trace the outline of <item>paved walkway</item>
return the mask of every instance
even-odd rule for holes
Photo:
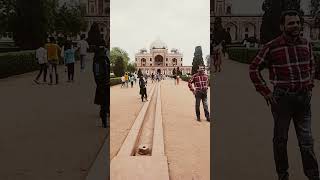
[[[71,84],[66,82],[66,76],[63,65],[59,67],[60,77],[60,84],[51,86],[47,85],[37,85],[32,81],[38,72],[33,72],[0,80],[0,112],[1,116],[0,125],[0,180],[78,180],[85,179],[91,165],[96,158],[97,154],[103,143],[106,136],[106,130],[96,126],[98,115],[98,107],[93,104],[93,100],[95,91],[95,86],[92,75],[92,61],[88,59],[85,73],[80,73],[78,62],[75,68],[75,83]]]
[[[210,180],[210,124],[206,122],[203,114],[203,110],[201,110],[203,122],[197,122],[194,110],[194,102],[195,100],[192,94],[188,89],[186,82],[181,82],[179,86],[175,86],[173,80],[166,80],[161,82],[161,92],[163,123],[165,147],[165,153],[168,159],[170,179],[173,180],[195,179],[200,180]],[[110,158],[113,159],[119,150],[143,104],[140,99],[138,86],[131,88],[122,88],[119,86],[111,87],[111,110],[110,151]],[[148,86],[148,90],[150,90],[151,82]]]
[[[272,146],[273,124],[273,120],[270,109],[266,104],[264,99],[255,90],[249,78],[248,69],[248,65],[243,64],[228,60],[223,62],[223,71],[216,76],[215,83],[213,87],[214,95],[212,104],[214,108],[215,121],[212,133],[212,157],[212,165],[213,169],[212,174],[213,179],[233,180],[238,179],[250,179],[269,180],[276,179],[275,167],[274,166]],[[303,174],[301,159],[299,149],[294,130],[292,123],[289,135],[288,151],[290,166],[290,180],[299,180],[306,179]],[[316,154],[320,160],[320,112],[317,107],[320,107],[320,85],[318,80],[313,91],[312,106],[313,113],[312,124]],[[267,81],[267,73],[264,71],[264,76]]]

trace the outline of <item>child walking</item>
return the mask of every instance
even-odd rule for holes
[[[73,82],[74,80],[74,72],[75,56],[75,51],[71,46],[71,42],[68,41],[65,46],[64,53],[64,62],[67,67],[68,75],[68,82]]]

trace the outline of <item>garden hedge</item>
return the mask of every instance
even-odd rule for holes
[[[35,51],[20,51],[18,52],[0,53],[0,78],[10,77],[9,76],[21,74],[37,70],[39,69],[39,65],[37,63],[35,56]]]
[[[121,84],[121,78],[119,77],[115,77],[117,78],[110,78],[110,86],[112,86],[116,85]]]

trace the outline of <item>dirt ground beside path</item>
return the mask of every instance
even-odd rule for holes
[[[162,81],[161,88],[162,110],[164,128],[165,144],[165,152],[168,158],[170,179],[173,180],[210,180],[210,124],[206,122],[202,105],[200,106],[201,116],[201,122],[196,122],[195,107],[194,109],[195,99],[193,95],[189,90],[186,82],[181,81],[177,87],[172,80]],[[210,99],[210,98],[209,89],[208,94],[208,104]]]
[[[112,86],[110,90],[110,161],[116,156],[122,145],[133,124],[135,119],[143,105],[143,102],[141,102],[141,97],[139,93],[139,87],[138,82],[132,89],[129,85],[129,88],[123,87],[122,89],[120,85]],[[147,87],[148,93],[152,85],[150,82]]]

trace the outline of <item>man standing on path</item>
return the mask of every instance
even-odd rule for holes
[[[86,40],[85,39],[85,34],[82,34],[81,37],[81,42],[80,40],[77,46],[78,47],[80,56],[81,72],[84,72],[85,70],[85,59],[87,55],[87,52],[89,48],[89,46]]]
[[[283,32],[281,35],[265,45],[257,55],[250,66],[250,77],[256,89],[266,100],[268,105],[270,105],[274,120],[274,133],[273,142],[274,158],[277,172],[280,180],[289,180],[288,168],[287,145],[289,127],[291,119],[293,119],[300,148],[304,171],[309,180],[319,180],[319,174],[317,160],[313,148],[313,140],[311,130],[311,101],[314,73],[314,62],[311,45],[307,40],[299,36],[301,29],[300,19],[296,11],[285,11],[281,16],[281,23],[280,27]],[[273,93],[267,86],[266,83],[262,77],[260,71],[265,67],[269,67],[270,80],[274,87]]]
[[[55,43],[55,38],[53,37],[49,37],[50,43],[46,44],[47,54],[47,56],[49,64],[49,69],[50,85],[52,85],[53,81],[53,71],[55,71],[56,83],[57,85],[58,83],[58,77],[57,66],[59,63],[59,56],[61,52],[61,48]]]
[[[205,116],[208,122],[210,122],[210,118],[209,114],[207,97],[208,83],[208,75],[205,74],[205,67],[202,65],[200,65],[198,69],[198,73],[194,74],[191,78],[188,83],[189,88],[193,93],[195,96],[196,102],[195,107],[197,119],[197,121],[200,121],[200,101],[202,100]],[[194,88],[193,86],[192,84],[194,84]]]

